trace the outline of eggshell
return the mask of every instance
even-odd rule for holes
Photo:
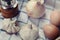
[[[42,4],[44,4],[44,0],[29,0],[32,1],[37,1],[41,3]]]
[[[59,29],[54,25],[50,24],[46,24],[46,26],[45,24],[43,29],[46,36],[48,38],[51,40],[54,40],[59,34]]]
[[[44,5],[40,4],[40,2],[34,1],[29,1],[26,6],[26,8],[28,16],[30,16],[32,18],[39,18],[43,16],[45,11],[45,9]]]
[[[59,26],[60,18],[60,11],[59,10],[56,10],[52,11],[52,12],[50,16],[50,19],[51,23],[57,26]]]
[[[38,27],[37,27],[34,25],[27,24],[23,26],[20,31],[20,36],[21,36],[23,40],[35,40],[38,36],[39,32],[38,31]]]
[[[0,8],[0,13],[1,11],[1,6]]]

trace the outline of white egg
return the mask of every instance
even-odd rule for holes
[[[32,1],[37,1],[41,3],[42,4],[44,4],[44,0],[29,0]]]
[[[45,7],[43,3],[42,5],[39,1],[29,1],[26,6],[26,10],[28,15],[29,16],[33,18],[39,18],[43,16],[45,11]]]
[[[34,26],[36,25],[31,24],[27,24],[23,26],[20,31],[20,34],[23,40],[35,40],[38,36],[38,31],[39,33],[38,28],[39,27]]]

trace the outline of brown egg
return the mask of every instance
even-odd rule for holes
[[[59,37],[60,35],[60,30],[59,32]]]
[[[60,11],[59,10],[56,10],[52,11],[52,12],[50,16],[50,19],[51,23],[57,26],[59,25],[60,15]]]
[[[0,13],[1,11],[1,6],[0,8]]]
[[[46,36],[48,38],[51,40],[54,40],[59,34],[59,29],[55,26],[51,24],[47,24],[43,26],[45,27],[43,29]]]

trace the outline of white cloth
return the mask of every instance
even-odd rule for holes
[[[9,33],[16,33],[20,31],[20,28],[17,24],[16,18],[15,20],[8,19],[4,19],[3,21],[3,25],[2,29]]]

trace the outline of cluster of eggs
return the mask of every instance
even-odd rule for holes
[[[51,15],[50,15],[50,21],[51,21],[51,24],[46,24],[46,25],[44,25],[43,29],[46,36],[46,37],[49,38],[50,40],[54,40],[60,34],[59,32],[60,32],[59,27],[60,25],[59,24],[60,24],[60,11],[55,10],[51,13]],[[26,11],[27,11],[28,16],[32,17],[32,18],[39,18],[43,16],[45,11],[45,7],[44,7],[44,0],[41,1],[40,0],[31,0],[27,3],[27,5],[26,5]],[[20,34],[21,34],[21,36],[24,40],[35,40],[37,36],[38,33],[38,28],[35,25],[26,25],[25,26],[21,28],[21,30],[19,29],[19,30],[17,30],[18,31],[20,30]],[[10,32],[10,31],[7,31],[7,32]],[[14,33],[15,31],[13,31]],[[31,36],[32,34],[33,36]],[[16,28],[15,29],[16,30]],[[30,33],[32,33],[30,34]],[[11,31],[12,31],[12,30]],[[27,34],[27,35],[26,35]],[[30,37],[30,38],[29,38]]]
[[[44,26],[44,29],[43,27],[46,37],[47,37],[51,40],[55,40],[60,34],[60,28],[59,30],[60,26],[59,28],[60,24],[59,26],[60,22],[60,11],[59,10],[56,10],[52,11],[52,12],[50,16],[50,20],[51,24],[48,24]]]
[[[50,16],[50,20],[51,24],[48,24],[44,25],[43,29],[46,36],[48,38],[51,40],[56,40],[54,39],[58,37],[60,33],[59,34],[60,31],[58,25],[59,27],[60,19],[60,11],[56,10],[52,11],[52,12]],[[39,18],[43,16],[45,11],[44,2],[43,0],[42,1],[40,0],[41,1],[37,0],[30,0],[27,5],[26,8],[28,16],[32,17],[33,18]]]

